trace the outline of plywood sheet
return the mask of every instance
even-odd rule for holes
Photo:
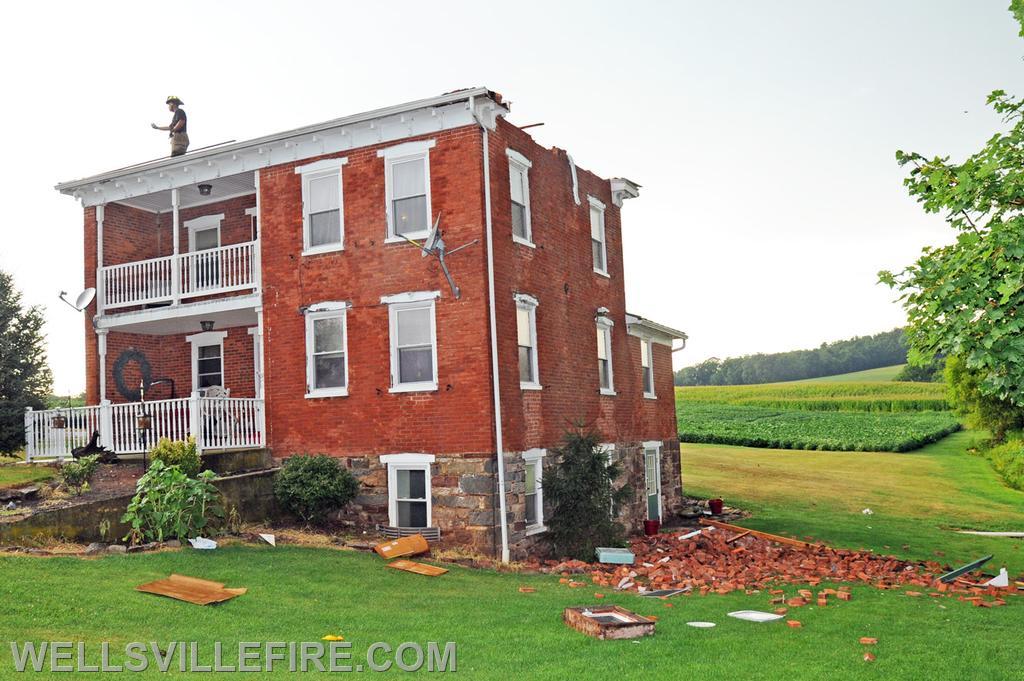
[[[224,584],[203,579],[174,574],[167,578],[155,581],[135,587],[137,591],[159,595],[199,605],[204,605],[222,602],[246,593],[246,588],[226,588]]]
[[[447,572],[448,570],[444,568],[402,559],[398,559],[388,563],[387,567],[393,568],[427,576],[438,576]]]
[[[429,548],[427,541],[422,534],[417,534],[397,539],[377,545],[374,549],[377,554],[386,559],[389,559],[420,554],[427,552]]]

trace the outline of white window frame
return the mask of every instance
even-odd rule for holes
[[[598,448],[605,454],[606,458],[605,466],[607,467],[612,465],[616,447],[615,443],[603,443],[598,445]],[[609,511],[610,517],[613,518],[617,517],[614,499],[610,503]]]
[[[388,305],[389,319],[389,334],[391,381],[390,393],[419,392],[437,391],[438,387],[438,350],[436,328],[436,301],[440,296],[440,291],[425,291],[423,292],[410,292],[381,297],[381,303]],[[420,308],[430,308],[430,326],[432,349],[433,380],[408,383],[399,383],[400,374],[399,367],[399,349],[397,345],[397,327],[398,315],[400,311]]]
[[[600,385],[601,377],[598,372],[599,388],[600,395],[614,396],[617,394],[615,390],[614,377],[613,358],[614,354],[612,345],[614,321],[605,316],[598,316],[596,319],[596,327],[598,332],[604,333],[607,353],[609,384],[607,388]]]
[[[641,349],[641,387],[644,399],[657,399],[654,378],[655,378],[653,357],[654,351],[653,342],[650,338],[640,337]],[[647,391],[644,385],[644,377],[645,369],[649,370],[651,378],[651,390]],[[645,347],[649,365],[646,369],[643,365],[643,355]]]
[[[301,176],[302,187],[303,243],[302,255],[305,256],[344,250],[345,229],[344,206],[343,177],[342,167],[348,163],[347,157],[324,160],[296,167],[293,171]],[[340,227],[339,242],[310,246],[311,226],[309,208],[309,191],[311,181],[333,176],[337,176],[339,196],[338,206]]]
[[[348,395],[349,377],[349,362],[347,316],[347,311],[350,306],[348,302],[324,302],[308,307],[305,311],[306,390],[305,398],[343,397]],[[316,388],[315,363],[315,321],[339,317],[342,321],[342,351],[344,355],[344,386],[327,388]]]
[[[224,213],[216,214],[206,215],[185,221],[184,224],[188,232],[188,247],[189,253],[195,253],[195,242],[196,232],[217,229],[217,248],[222,247],[222,234],[221,225],[224,218]]]
[[[433,218],[431,195],[429,152],[436,144],[435,140],[431,139],[404,143],[377,151],[377,156],[384,159],[385,191],[387,230],[385,243],[406,243],[408,239],[419,239],[426,238],[429,234],[431,222]],[[392,168],[395,164],[420,159],[424,165],[424,175],[427,221],[427,228],[421,231],[402,235],[397,234],[394,227],[393,204],[393,191]]]
[[[398,527],[398,516],[397,475],[398,470],[425,470],[426,520],[426,527],[433,527],[432,514],[432,483],[431,466],[435,461],[435,455],[414,453],[380,455],[380,461],[387,469],[389,523],[390,527]]]
[[[539,300],[527,294],[517,293],[514,297],[517,309],[516,321],[517,339],[517,370],[518,368],[518,310],[524,310],[528,312],[532,350],[532,369],[533,381],[525,382],[520,380],[520,389],[525,390],[543,390],[539,376],[539,354],[536,315],[536,309],[539,305]]]
[[[532,162],[522,154],[508,147],[506,151],[509,161],[510,185],[510,205],[511,203],[511,183],[515,173],[521,173],[523,180],[523,197],[525,202],[524,219],[524,225],[525,237],[517,236],[513,228],[512,236],[513,242],[532,248],[536,248],[533,238],[530,204],[529,177],[529,171],[532,167]]]
[[[659,519],[663,521],[664,517],[663,498],[661,462],[661,458],[663,443],[660,441],[646,441],[642,443],[643,450],[645,478],[644,497],[644,513],[647,514],[649,500],[646,483],[647,481],[647,471],[646,460],[648,450],[655,450],[655,470],[657,486]]]
[[[542,480],[543,476],[543,461],[547,451],[540,448],[534,448],[521,453],[526,467],[535,466],[535,472],[536,493],[535,504],[536,522],[526,526],[525,531],[527,536],[547,531],[544,521],[543,490]],[[524,498],[525,496],[525,470],[524,472]]]
[[[201,390],[198,385],[199,371],[198,373],[199,348],[204,347],[218,345],[220,349],[222,387],[227,391],[226,380],[226,366],[224,350],[224,339],[228,336],[228,331],[211,331],[191,335],[186,337],[186,341],[191,345],[191,358],[192,392],[197,392]]]
[[[601,238],[600,240],[602,252],[603,269],[593,266],[593,271],[598,274],[605,277],[610,277],[608,270],[607,238],[605,217],[606,209],[606,205],[595,197],[588,195],[588,225],[590,222],[590,208],[596,208],[599,212],[599,229]],[[593,259],[592,240],[593,242],[593,226],[591,223],[590,228],[590,239],[588,239],[588,244],[590,248],[591,259]]]

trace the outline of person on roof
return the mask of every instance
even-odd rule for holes
[[[153,129],[169,131],[171,150],[171,157],[185,154],[189,145],[189,139],[187,133],[187,116],[182,107],[183,103],[178,97],[171,95],[166,100],[169,109],[173,114],[171,123],[167,126],[159,126],[154,123],[150,123]]]

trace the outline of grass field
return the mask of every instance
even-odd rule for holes
[[[89,662],[97,662],[99,641],[110,641],[115,654],[130,642],[197,641],[205,652],[199,660],[209,665],[212,643],[220,640],[229,651],[240,641],[316,641],[326,634],[341,634],[352,646],[352,665],[365,664],[367,646],[381,640],[395,647],[406,641],[457,642],[457,674],[466,679],[558,679],[820,678],[951,679],[973,678],[1010,679],[1019,671],[1019,653],[1013,644],[1022,623],[1019,604],[988,610],[945,599],[941,603],[861,586],[853,587],[853,601],[821,608],[807,607],[798,610],[803,629],[793,630],[778,622],[758,625],[728,618],[727,611],[768,608],[768,594],[674,598],[668,608],[663,602],[608,590],[603,601],[595,601],[592,588],[571,589],[558,583],[558,576],[525,576],[454,567],[446,576],[429,578],[387,569],[377,556],[324,548],[228,546],[208,553],[191,550],[90,559],[1,557],[3,607],[0,611],[0,626],[12,641],[86,641]],[[560,619],[564,607],[598,602],[619,604],[640,613],[659,616],[656,636],[638,641],[596,641],[567,628]],[[201,607],[133,591],[135,585],[174,573],[204,577],[247,588],[249,593],[221,605]],[[13,670],[9,645],[0,647],[0,678],[23,678]],[[877,636],[876,663],[864,663],[859,636]],[[692,620],[714,621],[718,627],[706,631],[685,625]],[[537,593],[519,594],[519,585],[535,586]],[[142,678],[166,677],[152,668]]]
[[[55,471],[52,467],[37,465],[19,465],[0,465],[0,488],[16,487],[18,486],[50,479],[55,475]]]
[[[829,383],[842,382],[875,382],[894,381],[896,377],[906,365],[902,364],[890,366],[837,375],[820,377],[791,382],[794,383],[810,383],[825,382]]]

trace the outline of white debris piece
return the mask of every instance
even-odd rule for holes
[[[1009,578],[1007,569],[1003,566],[997,576],[984,583],[985,586],[1002,587],[1009,587]]]
[[[874,512],[869,508],[866,508],[862,510],[862,514],[870,516],[871,514],[872,516]]]
[[[276,538],[274,534],[268,534],[260,533],[259,537],[272,546],[276,546]]]
[[[217,542],[207,538],[197,537],[188,540],[193,548],[203,550],[211,550],[217,548]]]
[[[678,537],[679,540],[682,541],[689,539],[701,534],[702,530],[698,529],[685,534]]]

